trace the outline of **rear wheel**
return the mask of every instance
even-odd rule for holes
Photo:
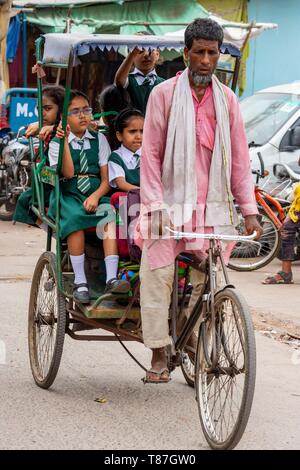
[[[46,389],[50,387],[55,380],[60,364],[63,348],[66,325],[66,310],[65,299],[58,289],[55,260],[55,255],[50,252],[44,252],[40,257],[38,261],[33,275],[29,306],[28,325],[28,336],[30,363],[33,376],[37,385]]]
[[[280,235],[278,229],[274,223],[264,211],[263,209],[259,208],[258,220],[263,230],[263,232],[259,240],[237,242],[231,253],[231,256],[227,267],[237,271],[249,271],[256,270],[263,267],[269,263],[278,255],[280,248]],[[242,235],[245,227],[243,218],[240,213],[240,222],[237,228],[238,232]]]
[[[247,424],[252,404],[255,385],[256,367],[256,356],[254,332],[250,312],[244,299],[233,289],[227,288],[217,294],[215,298],[215,325],[212,325],[212,321],[210,316],[201,324],[196,359],[195,375],[196,383],[196,392],[200,421],[206,439],[212,449],[231,449],[235,447],[241,438]],[[215,363],[213,359],[213,341],[215,341],[217,355]]]

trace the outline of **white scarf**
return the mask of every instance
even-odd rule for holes
[[[164,203],[170,207],[176,205],[176,209],[169,212],[173,224],[178,227],[190,221],[197,204],[197,179],[195,162],[196,146],[195,113],[191,89],[189,81],[188,68],[183,72],[179,77],[174,91],[168,126],[166,145],[162,171],[162,179],[164,194]],[[205,226],[215,227],[215,232],[224,231],[225,226],[232,226],[236,224],[237,219],[230,188],[231,168],[231,152],[230,129],[228,106],[222,85],[214,75],[212,82],[214,104],[216,115],[216,132],[209,177],[209,185],[206,203]],[[218,227],[223,227],[219,231]]]

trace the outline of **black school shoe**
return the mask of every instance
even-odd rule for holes
[[[130,283],[129,282],[125,280],[121,280],[116,278],[111,278],[106,284],[105,290],[104,293],[106,294],[110,293],[115,294],[128,293],[131,287]]]
[[[87,290],[82,291],[78,291],[78,288],[83,287],[87,287],[88,289],[88,284],[86,283],[81,283],[79,284],[74,284],[73,289],[73,296],[74,300],[78,302],[83,304],[87,304],[90,303],[89,291]]]

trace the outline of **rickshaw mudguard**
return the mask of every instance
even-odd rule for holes
[[[226,290],[227,288],[236,289],[236,288],[233,284],[227,283],[229,284],[226,284],[220,288],[217,288],[214,294],[214,296],[215,296]]]

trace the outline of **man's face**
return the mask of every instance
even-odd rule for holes
[[[212,75],[217,65],[220,54],[218,42],[214,40],[210,40],[200,39],[196,40],[194,39],[191,49],[185,47],[184,52],[185,58],[188,64],[190,72],[191,77],[195,85],[207,85],[211,81]]]

